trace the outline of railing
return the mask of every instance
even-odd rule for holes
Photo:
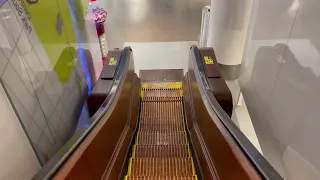
[[[203,6],[202,12],[201,29],[199,37],[198,44],[199,47],[206,47],[209,45],[207,44],[209,32],[210,15],[210,6],[205,6],[204,8]]]
[[[263,179],[272,180],[281,180],[283,179],[279,174],[255,147],[242,132],[234,123],[221,107],[216,99],[212,93],[205,75],[205,72],[202,61],[199,51],[198,47],[193,46],[194,56],[194,61],[193,67],[194,65],[195,74],[202,98],[208,102],[210,106],[209,110],[213,111],[227,130],[231,135],[240,148],[252,164]]]
[[[125,47],[122,53],[120,62],[117,73],[116,73],[113,84],[109,93],[107,97],[102,105],[98,110],[91,118],[92,123],[86,130],[76,131],[69,141],[58,151],[32,179],[34,180],[38,180],[51,179],[56,173],[59,170],[72,154],[79,146],[82,142],[89,134],[94,128],[108,110],[111,104],[116,97],[121,86],[123,86],[123,80],[129,65],[130,55],[131,47]]]

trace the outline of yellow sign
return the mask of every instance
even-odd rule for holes
[[[115,58],[113,57],[111,57],[108,65],[113,66],[117,64],[117,62]]]
[[[214,64],[214,62],[212,58],[208,56],[204,56],[205,64]]]

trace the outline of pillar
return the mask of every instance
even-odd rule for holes
[[[209,33],[208,40],[208,46],[214,48],[215,54],[220,65],[222,73],[228,78],[233,79],[238,78],[240,70],[240,67],[244,50],[245,44],[249,23],[252,8],[253,0],[211,0],[210,15]]]

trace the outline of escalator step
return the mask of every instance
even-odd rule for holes
[[[184,131],[180,131],[180,132],[175,131],[173,132],[164,133],[160,132],[139,132],[138,135],[138,145],[185,145],[187,144]]]
[[[126,180],[197,180],[197,178],[189,145],[185,128],[184,117],[182,91],[182,82],[174,82],[172,83],[142,83],[140,115],[139,126],[129,164]]]
[[[147,89],[143,89],[144,93],[144,98],[152,100],[156,100],[157,98],[166,99],[168,101],[172,100],[181,99],[182,97],[180,95],[180,89],[178,88],[172,88],[174,89],[166,88],[145,88]]]
[[[193,175],[192,164],[192,159],[190,158],[134,158],[133,160],[132,158],[132,163],[131,176],[159,176],[163,175],[170,176],[191,176]]]
[[[189,157],[188,150],[188,146],[186,145],[136,145],[135,148],[135,157],[138,158],[165,158],[172,157],[183,158],[187,158]]]
[[[130,176],[125,179],[127,180],[197,180],[197,177],[195,176],[170,176],[172,177],[168,176],[160,176],[156,177],[152,176],[145,176],[139,177],[141,176],[137,177]]]
[[[161,132],[180,131],[184,131],[184,126],[183,119],[178,117],[174,118],[166,118],[162,119],[156,118],[141,118],[140,127],[139,131],[152,132]]]
[[[141,118],[150,118],[152,119],[157,118],[161,118],[158,120],[169,118],[183,118],[183,107],[181,101],[169,102],[145,102],[142,100],[141,114]]]

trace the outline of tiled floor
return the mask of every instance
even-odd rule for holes
[[[210,0],[141,0],[105,0],[105,4],[108,14],[108,16],[105,24],[106,30],[106,35],[109,48],[122,47],[125,42],[162,42],[185,41],[197,41],[200,31],[201,18],[202,8],[205,6],[210,4]]]
[[[234,107],[233,114],[231,119],[240,129],[257,149],[261,154],[262,152],[261,147],[259,142],[255,131],[256,131],[254,127],[245,102],[241,93],[240,87],[239,84],[238,79],[234,79],[236,80],[226,80],[226,82],[232,94]]]
[[[188,66],[189,50],[191,45],[197,45],[197,41],[183,41],[179,42],[152,42],[148,43],[128,42],[124,43],[125,46],[130,46],[133,51],[135,67],[135,72],[139,75],[140,70],[151,69],[183,69],[186,73]]]

